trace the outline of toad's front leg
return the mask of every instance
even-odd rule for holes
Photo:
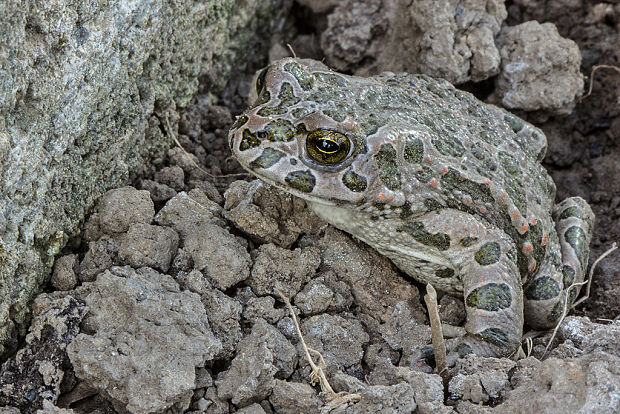
[[[454,267],[456,276],[461,280],[467,316],[465,328],[466,336],[448,341],[448,350],[452,357],[461,356],[472,352],[481,356],[508,356],[514,353],[520,344],[523,327],[523,298],[521,278],[517,265],[517,253],[513,240],[497,227],[488,227],[476,217],[458,210],[446,209],[424,216],[424,226],[430,232],[447,231],[451,240],[450,247],[443,252]]]

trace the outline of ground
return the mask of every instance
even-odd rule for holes
[[[279,289],[294,305],[306,343],[324,356],[326,374],[335,390],[361,394],[358,404],[334,406],[333,413],[618,412],[620,401],[620,253],[612,253],[594,271],[591,297],[578,306],[561,326],[549,351],[550,332],[534,338],[530,357],[519,360],[469,357],[457,362],[443,378],[433,372],[433,362],[420,357],[420,350],[430,342],[429,320],[421,298],[425,288],[403,275],[387,260],[362,243],[320,221],[305,206],[304,202],[252,179],[240,168],[228,150],[227,132],[234,119],[245,108],[252,89],[252,73],[237,73],[222,95],[198,94],[178,116],[178,129],[165,132],[178,141],[164,159],[148,167],[129,186],[106,192],[76,239],[59,254],[48,289],[35,300],[33,324],[19,351],[3,365],[0,375],[0,404],[27,412],[62,412],[58,407],[81,413],[101,412],[314,413],[327,406],[318,386],[310,383],[310,369],[289,311],[274,290]],[[371,73],[391,67],[418,71],[443,63],[444,74],[479,98],[500,104],[511,104],[507,97],[519,93],[519,104],[511,110],[543,129],[550,141],[544,164],[558,186],[558,200],[578,194],[589,202],[597,215],[590,263],[620,238],[620,3],[550,0],[542,7],[532,0],[507,1],[505,16],[496,8],[502,1],[479,1],[483,8],[458,12],[479,24],[453,23],[454,38],[479,39],[465,42],[456,54],[425,47],[420,34],[395,33],[393,1],[325,2],[298,1],[282,30],[274,34],[270,59],[289,54],[288,43],[298,56],[323,59],[349,73]],[[511,83],[506,64],[520,39],[553,54],[551,69],[532,64],[531,72],[562,89],[551,101],[540,100],[523,90],[504,90]],[[439,298],[441,320],[456,324],[463,322],[463,303],[445,294]],[[392,61],[400,53],[381,53],[399,43],[417,46],[417,63]],[[540,22],[514,36],[505,28],[533,20]],[[436,14],[433,18],[448,24],[454,16]],[[434,2],[415,2],[421,10]],[[498,48],[484,39],[498,38]],[[572,55],[568,38],[578,47]],[[549,36],[532,37],[539,29]],[[594,65],[608,65],[593,72]]]

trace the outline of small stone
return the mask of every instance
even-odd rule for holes
[[[147,224],[151,222],[155,213],[153,201],[151,200],[149,191],[143,190],[138,190],[132,187],[124,187],[107,191],[98,202],[100,229],[107,234],[122,233],[127,231],[132,223],[143,223]]]
[[[233,404],[237,406],[243,406],[260,401],[267,397],[272,391],[274,384],[274,376],[278,369],[273,364],[274,359],[273,354],[264,341],[252,342],[245,342],[243,347],[239,347],[237,354],[232,361],[229,369],[221,373],[215,382],[217,389],[217,394],[220,399],[230,399]]]
[[[98,241],[89,242],[89,247],[79,267],[79,280],[82,282],[94,281],[97,275],[110,267],[117,262],[118,243],[107,235],[102,237]]]
[[[331,304],[334,296],[334,292],[318,280],[314,279],[307,283],[303,290],[296,295],[294,301],[295,304],[303,314],[308,315],[317,314],[326,311]]]
[[[141,189],[149,191],[151,198],[155,203],[159,203],[167,201],[175,196],[178,193],[174,189],[165,184],[160,183],[155,181],[145,179],[140,181],[140,185]]]
[[[253,404],[248,406],[237,410],[237,414],[266,414],[266,412],[259,404],[255,403]]]
[[[78,283],[77,271],[79,267],[78,254],[71,254],[58,257],[55,262],[52,275],[50,280],[54,288],[58,290],[64,291],[73,289]]]
[[[277,288],[287,297],[293,297],[312,276],[321,263],[318,249],[311,247],[302,249],[298,248],[292,251],[271,244],[259,246],[257,257],[254,262],[250,277],[247,282],[257,296],[274,294]]]
[[[154,268],[163,272],[167,272],[173,257],[177,251],[179,242],[179,236],[172,228],[141,223],[137,223],[132,225],[122,239],[119,248],[118,254],[121,264],[127,264],[135,268],[146,266]]]
[[[559,114],[566,114],[571,112],[583,90],[584,78],[580,71],[581,54],[576,43],[560,36],[553,22],[541,24],[536,21],[528,21],[516,26],[504,27],[497,40],[502,60],[500,75],[497,79],[497,88],[495,93],[504,107],[511,109],[520,109],[529,111],[544,110]]]
[[[302,332],[308,346],[320,352],[323,356],[327,365],[328,369],[344,369],[357,368],[361,361],[364,354],[364,349],[369,341],[369,336],[364,329],[363,325],[356,319],[346,319],[337,315],[320,314],[303,320],[301,324]]]
[[[155,173],[154,178],[155,181],[168,186],[176,191],[183,191],[185,186],[184,179],[184,172],[182,168],[178,166],[174,165],[175,166],[165,167]]]
[[[285,414],[312,413],[318,412],[322,404],[315,390],[309,385],[304,383],[288,382],[281,380],[276,380],[273,389],[271,396],[269,398],[269,402],[273,405],[275,412]]]

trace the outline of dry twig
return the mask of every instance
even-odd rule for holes
[[[570,290],[586,284],[587,286],[584,296],[574,303],[572,307],[573,308],[584,301],[589,298],[590,288],[594,270],[600,261],[618,248],[615,242],[614,242],[611,247],[597,258],[591,267],[588,275],[588,279],[582,282],[574,283],[567,288],[566,297],[561,317],[553,330],[552,335],[545,349],[545,354],[548,352],[558,331],[561,324],[565,318],[568,312],[568,302],[570,295]]]
[[[284,302],[289,310],[298,336],[303,349],[306,355],[307,360],[312,370],[310,374],[310,381],[313,386],[318,382],[321,388],[321,392],[327,403],[320,411],[327,413],[339,406],[357,402],[361,400],[361,394],[344,392],[336,393],[330,385],[324,372],[325,362],[320,352],[308,347],[303,336],[294,310],[288,298],[277,288],[276,292]],[[318,355],[319,361],[318,365],[314,363],[313,359],[311,358],[310,353]]]
[[[594,65],[592,68],[590,76],[588,92],[583,96],[579,99],[582,100],[586,98],[590,95],[591,95],[593,89],[593,85],[594,73],[599,69],[611,69],[616,71],[620,73],[620,67],[618,67],[610,65]]]
[[[437,372],[441,375],[447,368],[447,364],[446,349],[442,331],[442,327],[438,310],[437,299],[437,295],[433,286],[430,283],[426,285],[427,293],[424,298],[429,314],[429,318],[431,326],[432,344],[435,356],[436,368]]]

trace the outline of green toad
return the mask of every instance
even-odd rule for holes
[[[589,206],[581,197],[572,197],[554,205],[555,185],[540,163],[546,151],[546,138],[539,129],[500,108],[484,103],[446,82],[419,75],[386,73],[366,78],[337,74],[317,61],[286,58],[269,65],[257,78],[258,100],[235,123],[229,134],[231,150],[243,167],[268,183],[303,198],[321,218],[369,244],[390,259],[404,272],[441,290],[463,296],[467,311],[466,336],[448,341],[453,356],[473,352],[491,357],[512,354],[520,343],[524,318],[531,327],[546,329],[556,325],[567,299],[571,304],[576,294],[575,288],[567,296],[567,287],[584,279],[594,216]]]

